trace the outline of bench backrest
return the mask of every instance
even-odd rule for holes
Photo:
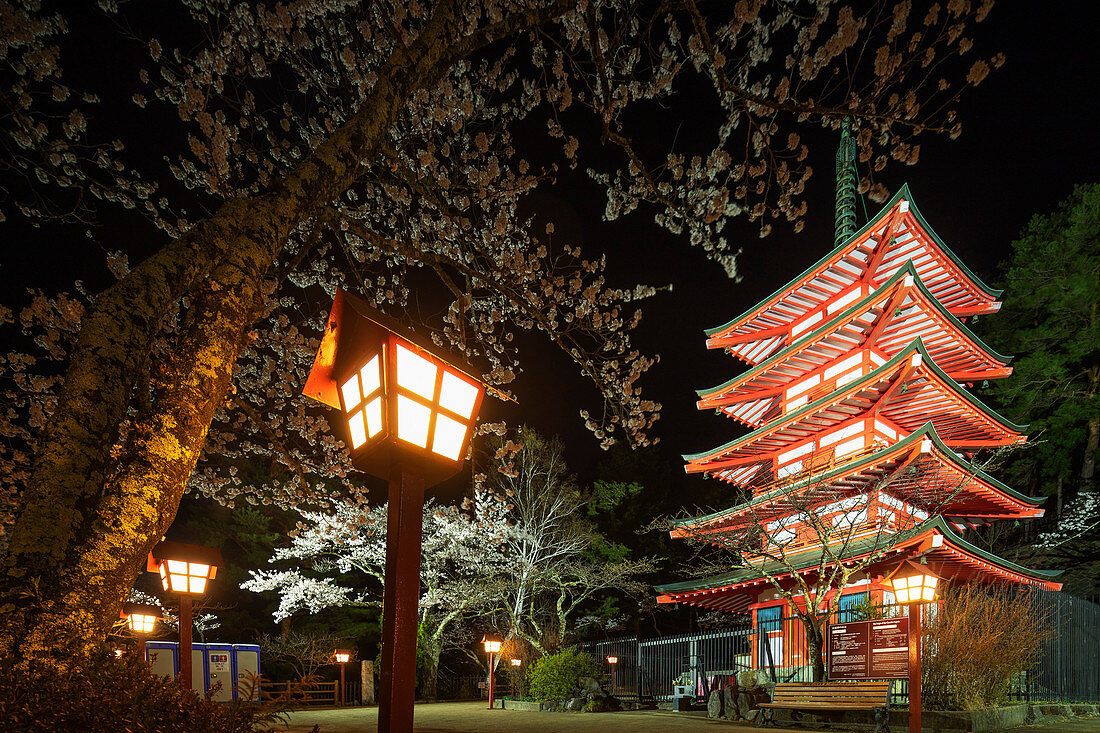
[[[890,685],[890,681],[870,682],[806,683],[777,683],[773,697],[773,703],[805,702],[876,706],[887,705]]]

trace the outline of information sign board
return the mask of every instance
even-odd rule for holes
[[[907,679],[909,674],[908,659],[908,617],[879,619],[831,625],[827,626],[827,675],[829,680],[864,680]]]

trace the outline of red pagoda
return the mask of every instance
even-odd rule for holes
[[[841,562],[875,553],[876,560],[839,592],[838,608],[894,603],[885,576],[905,559],[918,559],[952,582],[1003,582],[1058,591],[1057,572],[1029,570],[981,549],[961,537],[964,530],[996,521],[1042,517],[1041,499],[1024,496],[978,469],[972,460],[976,451],[1025,442],[1023,428],[1004,419],[966,391],[973,383],[1010,376],[1009,358],[994,352],[965,326],[967,319],[997,312],[1000,293],[981,282],[948,248],[925,221],[905,185],[865,227],[854,232],[854,176],[843,158],[851,143],[845,133],[838,161],[837,245],[830,253],[754,308],[724,325],[707,331],[707,348],[723,349],[750,367],[724,384],[698,392],[700,409],[714,409],[742,423],[752,431],[712,450],[685,456],[686,471],[724,480],[751,496],[744,504],[679,523],[672,536],[727,544],[755,528],[763,543],[782,544],[784,563],[746,562],[721,575],[658,586],[659,602],[752,614],[753,626],[783,632],[767,623],[795,615],[774,583],[793,588],[796,573],[820,573],[824,549]],[[842,548],[824,548],[819,533],[806,531],[806,511],[849,527]],[[786,657],[783,666],[799,663]]]

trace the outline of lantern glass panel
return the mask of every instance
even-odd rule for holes
[[[189,576],[188,592],[193,593],[203,593],[205,589],[205,585],[207,581],[206,577]]]
[[[382,419],[382,397],[377,395],[364,409],[366,420],[367,437],[372,438],[379,433],[382,429],[383,424]]]
[[[398,395],[397,402],[397,420],[398,426],[397,430],[399,438],[420,447],[426,447],[427,443],[431,414],[431,409],[402,395]]]
[[[353,375],[350,379],[341,386],[341,393],[343,398],[345,411],[349,412],[361,402],[362,398],[358,375]]]
[[[183,592],[188,592],[188,584],[187,575],[170,574],[169,577],[171,590]]]
[[[189,574],[193,576],[202,576],[204,579],[209,573],[210,566],[205,564],[190,563]]]
[[[445,371],[443,375],[439,403],[442,407],[455,413],[467,419],[471,416],[479,390],[476,386],[460,378],[449,371]]]
[[[364,397],[368,397],[380,388],[381,384],[380,377],[380,360],[379,355],[375,355],[360,371],[361,382]]]
[[[135,613],[128,616],[131,630],[137,633],[149,633],[153,630],[157,617],[152,615],[140,614]]]
[[[175,560],[167,560],[168,568],[168,572],[174,574],[187,574],[187,565],[186,561]]]
[[[358,410],[349,416],[349,431],[353,449],[357,449],[366,442],[368,435],[364,419],[364,411]]]
[[[433,401],[435,394],[435,386],[438,368],[435,364],[399,344],[396,348],[396,358],[397,380],[398,385],[422,397],[429,402]],[[427,437],[424,441],[418,444],[423,447]]]
[[[437,454],[458,461],[467,426],[442,414],[437,414],[432,446],[432,451]]]

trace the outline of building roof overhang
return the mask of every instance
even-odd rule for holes
[[[816,373],[827,375],[831,364],[837,364],[864,349],[872,349],[879,358],[889,359],[919,336],[933,360],[953,379],[962,382],[1001,378],[1011,374],[1010,358],[999,354],[988,347],[935,299],[921,281],[912,262],[908,262],[879,288],[814,331],[735,378],[719,386],[697,392],[699,409],[717,409],[755,428],[777,416],[785,389],[793,382]]]
[[[907,185],[903,186],[870,222],[801,274],[766,299],[736,318],[721,326],[706,330],[708,348],[724,348],[751,364],[759,363],[782,347],[792,323],[824,307],[831,299],[863,280],[875,289],[910,259],[934,297],[956,316],[963,317],[994,312],[999,309],[999,291],[989,287],[970,271],[933,230],[918,210]]]
[[[683,456],[687,473],[707,473],[741,485],[751,481],[780,453],[811,441],[826,430],[871,417],[885,419],[906,434],[914,432],[930,419],[941,439],[955,450],[972,450],[1025,442],[1024,427],[1009,422],[962,388],[936,365],[919,339],[878,368],[797,410],[791,412],[750,433],[711,450]]]
[[[880,572],[906,559],[925,556],[931,569],[945,579],[966,582],[1009,583],[1059,591],[1063,585],[1054,580],[1062,571],[1037,570],[1025,568],[973,545],[955,533],[943,517],[933,517],[904,533],[853,543],[840,554],[840,561],[864,561],[869,557],[878,555],[867,568],[870,573]],[[772,584],[767,575],[782,584],[794,582],[794,575],[815,576],[835,565],[810,548],[801,558],[793,557],[788,563],[770,562],[759,567],[742,567],[720,575],[654,586],[660,603],[681,603],[730,611],[745,610],[750,602],[753,587]]]

